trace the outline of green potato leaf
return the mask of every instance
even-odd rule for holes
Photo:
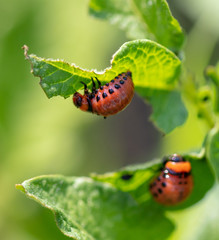
[[[108,82],[122,72],[129,70],[132,72],[133,80],[136,87],[146,87],[152,89],[173,89],[179,76],[181,64],[180,60],[169,50],[154,42],[147,40],[137,40],[129,42],[122,45],[120,49],[115,53],[111,62],[111,67],[107,69],[102,73],[97,73],[94,71],[88,71],[78,67],[76,65],[67,63],[61,60],[43,59],[32,54],[30,55],[27,54],[27,47],[24,46],[26,58],[30,61],[32,68],[32,72],[35,76],[40,77],[40,85],[49,98],[59,95],[66,98],[83,88],[83,86],[80,81],[83,81],[91,86],[91,77],[98,77],[99,80],[104,83]]]
[[[168,6],[167,2],[164,0],[130,0],[132,1],[122,0],[119,1],[115,0],[90,0],[89,9],[90,14],[95,17],[106,20],[114,24],[117,24],[120,28],[125,30],[130,38],[138,39],[143,38],[148,39],[152,39],[163,45],[168,48],[176,52],[180,50],[183,44],[184,40],[184,35],[182,30],[178,22],[172,15]]]
[[[78,240],[123,240],[127,239],[134,240],[142,240],[146,238],[161,240],[168,236],[173,227],[170,221],[163,215],[162,211],[158,206],[152,207],[152,211],[148,212],[148,206],[139,206],[133,198],[128,193],[122,192],[104,183],[97,182],[89,178],[54,176],[43,176],[27,180],[16,187],[28,196],[54,212],[57,225],[63,233],[71,238]],[[154,238],[154,234],[157,227],[155,222],[159,222],[163,230],[163,234]]]
[[[186,120],[188,116],[188,112],[184,105],[183,101],[182,101],[180,92],[175,90],[176,91],[162,90],[154,90],[142,88],[138,88],[137,91],[143,98],[144,100],[152,106],[153,111],[151,116],[150,117],[151,121],[155,124],[155,126],[159,129],[164,133],[168,133],[175,129],[177,127],[183,124]]]
[[[219,180],[219,131],[218,127],[214,127],[209,134],[206,145],[207,152],[208,158],[208,160],[211,166],[213,171],[215,174],[216,179]]]
[[[156,175],[159,171],[159,170],[162,166],[161,161],[160,163],[158,159],[153,161],[144,163],[144,164],[135,165],[126,167],[125,168],[115,172],[107,173],[101,175],[97,174],[91,174],[92,178],[97,181],[109,183],[113,186],[120,190],[125,192],[129,192],[139,203],[144,202],[150,199],[151,198],[150,194],[148,190],[149,183],[154,175]]]

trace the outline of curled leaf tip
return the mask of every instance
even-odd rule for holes
[[[28,53],[29,47],[26,45],[25,44],[22,48],[24,51],[24,55],[26,59],[29,59],[29,57]]]
[[[16,189],[20,190],[25,193],[25,190],[22,184],[17,184],[15,185]]]

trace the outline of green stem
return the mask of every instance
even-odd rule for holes
[[[203,23],[205,20],[205,16],[200,16],[198,20],[196,22],[193,28],[190,32],[188,36],[186,45],[185,49],[185,53],[186,57],[185,64],[188,69],[192,69],[192,70],[196,75],[200,79],[204,80],[203,74],[204,70],[208,64],[214,50],[214,48],[217,42],[218,36],[213,34],[214,33],[209,32],[209,30],[205,28]]]
[[[202,114],[208,125],[210,129],[214,128],[214,127],[216,123],[216,119],[213,113],[212,112],[208,107],[204,106],[204,107],[200,109]]]

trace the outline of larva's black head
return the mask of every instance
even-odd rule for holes
[[[73,97],[73,102],[76,107],[81,109],[83,111],[92,111],[92,106],[88,95],[84,94],[86,95],[81,95],[80,93],[76,92]]]
[[[177,154],[172,154],[174,155],[169,156],[169,160],[173,162],[180,162],[185,161],[182,156]]]
[[[131,71],[128,70],[127,73],[128,76],[132,77],[132,75]]]
[[[80,93],[76,92],[73,97],[73,101],[74,105],[78,108],[80,108],[82,104],[82,99],[83,97]]]
[[[180,155],[178,154],[172,154],[174,155],[170,155],[168,156],[163,158],[163,165],[165,165],[168,161],[175,162],[182,162],[186,160]]]

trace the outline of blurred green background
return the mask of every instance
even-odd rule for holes
[[[187,102],[187,106],[190,111],[189,119],[186,124],[165,137],[149,122],[149,116],[152,110],[137,95],[125,111],[106,120],[100,117],[82,112],[74,107],[70,98],[65,100],[60,97],[48,100],[38,84],[39,80],[30,74],[30,65],[24,58],[21,47],[25,44],[29,46],[30,52],[46,58],[61,58],[84,68],[102,70],[109,66],[112,55],[127,39],[124,33],[116,27],[88,16],[88,0],[65,0],[61,1],[37,0],[9,0],[1,3],[0,14],[0,187],[1,191],[0,204],[0,240],[26,240],[67,239],[56,227],[52,213],[30,200],[15,189],[14,185],[32,177],[45,174],[57,174],[81,176],[94,172],[101,173],[119,168],[128,164],[139,163],[169,153],[195,150],[200,147],[207,130],[205,123],[197,120],[194,106]],[[183,1],[168,1],[173,14],[178,20],[188,34],[187,42],[185,46],[186,56],[185,64],[201,81],[204,68],[209,62],[213,64],[217,61],[219,50],[218,38],[219,34],[219,2],[212,0],[207,2],[203,0]]]

